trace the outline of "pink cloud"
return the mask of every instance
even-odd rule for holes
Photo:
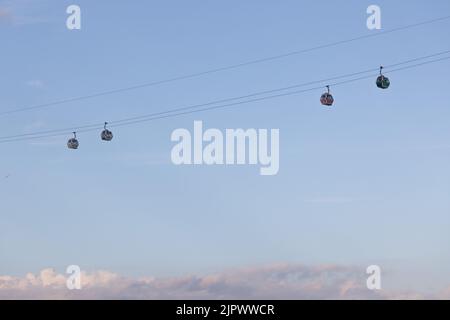
[[[3,22],[11,22],[12,20],[12,15],[11,11],[5,8],[0,7],[0,23]]]
[[[330,266],[308,266],[293,264],[280,264],[264,267],[235,269],[220,273],[198,276],[190,276],[166,278],[156,278],[152,277],[136,278],[127,277],[108,271],[82,272],[82,290],[67,290],[66,285],[66,275],[57,273],[51,269],[44,269],[38,275],[28,274],[23,277],[0,276],[0,299],[418,299],[429,298],[417,293],[398,293],[368,290],[365,285],[366,281],[366,274],[359,268],[329,265]],[[431,298],[450,299],[450,287]]]

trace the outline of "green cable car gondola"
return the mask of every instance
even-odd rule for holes
[[[389,78],[383,75],[382,72],[383,67],[381,65],[380,67],[380,75],[377,77],[376,84],[378,88],[385,89],[389,88],[390,84],[390,82]]]

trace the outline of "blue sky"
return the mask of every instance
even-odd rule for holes
[[[50,267],[60,270],[73,263],[87,270],[107,269],[121,274],[167,276],[215,271],[233,267],[281,262],[291,263],[359,265],[379,264],[389,275],[386,287],[432,290],[450,284],[450,148],[449,105],[447,100],[449,61],[391,74],[391,87],[384,92],[376,88],[372,78],[332,89],[336,102],[332,110],[319,106],[320,91],[259,102],[246,106],[167,119],[114,129],[115,137],[111,144],[100,143],[98,133],[79,134],[80,149],[73,153],[64,146],[69,136],[1,144],[0,163],[0,179],[0,274],[20,275]],[[134,1],[132,5],[123,1],[18,1],[0,1],[5,17],[0,24],[1,53],[0,66],[0,111],[8,110],[182,75],[324,44],[374,32],[366,28],[366,6],[377,3],[382,9],[382,26],[384,30],[448,15],[450,7],[449,1],[345,1],[255,1]],[[449,49],[449,20],[408,30],[309,53],[189,80],[0,117],[1,136],[114,120],[281,87],[387,65]],[[170,162],[171,132],[178,128],[192,129],[194,120],[202,120],[206,128],[280,128],[280,172],[277,176],[260,177],[257,167],[175,166]],[[66,30],[66,7],[74,2],[82,8],[82,31]]]

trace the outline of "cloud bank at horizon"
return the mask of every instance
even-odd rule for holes
[[[426,296],[413,292],[400,293],[388,292],[383,290],[375,291],[368,290],[365,285],[367,276],[358,268],[342,266],[308,266],[293,264],[281,264],[266,267],[246,268],[202,276],[191,276],[164,278],[144,277],[139,279],[124,276],[108,271],[82,272],[81,280],[82,290],[68,290],[66,286],[67,275],[57,273],[52,269],[44,269],[37,276],[30,273],[23,277],[0,276],[0,299],[194,299],[345,299],[450,299],[450,286],[446,289],[431,296]]]

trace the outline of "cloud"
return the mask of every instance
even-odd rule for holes
[[[318,204],[346,204],[358,201],[358,199],[350,197],[338,196],[331,196],[327,197],[316,197],[304,200],[305,203]]]
[[[46,122],[43,120],[37,119],[32,122],[24,127],[24,131],[26,132],[30,131],[37,130],[44,128],[47,126]]]
[[[52,22],[56,22],[56,20],[53,21],[48,18],[45,12],[47,7],[51,5],[51,3],[46,1],[18,0],[3,0],[0,9],[0,24],[5,23],[9,25],[16,26],[22,26]]]
[[[366,274],[359,268],[332,265],[326,266],[307,266],[295,264],[280,264],[264,267],[237,269],[225,272],[200,276],[190,276],[166,278],[156,278],[152,277],[136,278],[127,277],[108,271],[82,272],[81,280],[82,290],[67,290],[66,285],[66,275],[57,273],[51,269],[44,269],[38,275],[28,274],[23,277],[0,276],[0,299],[371,299],[420,299],[428,298],[415,292],[399,293],[387,292],[383,290],[377,291],[371,291],[366,288]],[[450,299],[450,287],[431,298]]]
[[[0,23],[4,22],[8,23],[12,22],[13,18],[13,16],[10,10],[9,9],[0,7]]]
[[[450,300],[450,286],[448,286],[448,287],[441,291],[437,294],[436,299],[449,300]]]
[[[41,80],[30,80],[26,82],[26,85],[31,87],[34,88],[39,89],[44,87],[45,86],[43,81]]]
[[[143,152],[145,153],[139,152],[121,152],[120,154],[116,154],[109,159],[115,163],[119,162],[124,165],[129,166],[146,166],[161,165],[165,165],[170,164],[170,157],[167,156],[167,154],[159,154],[151,153]]]

